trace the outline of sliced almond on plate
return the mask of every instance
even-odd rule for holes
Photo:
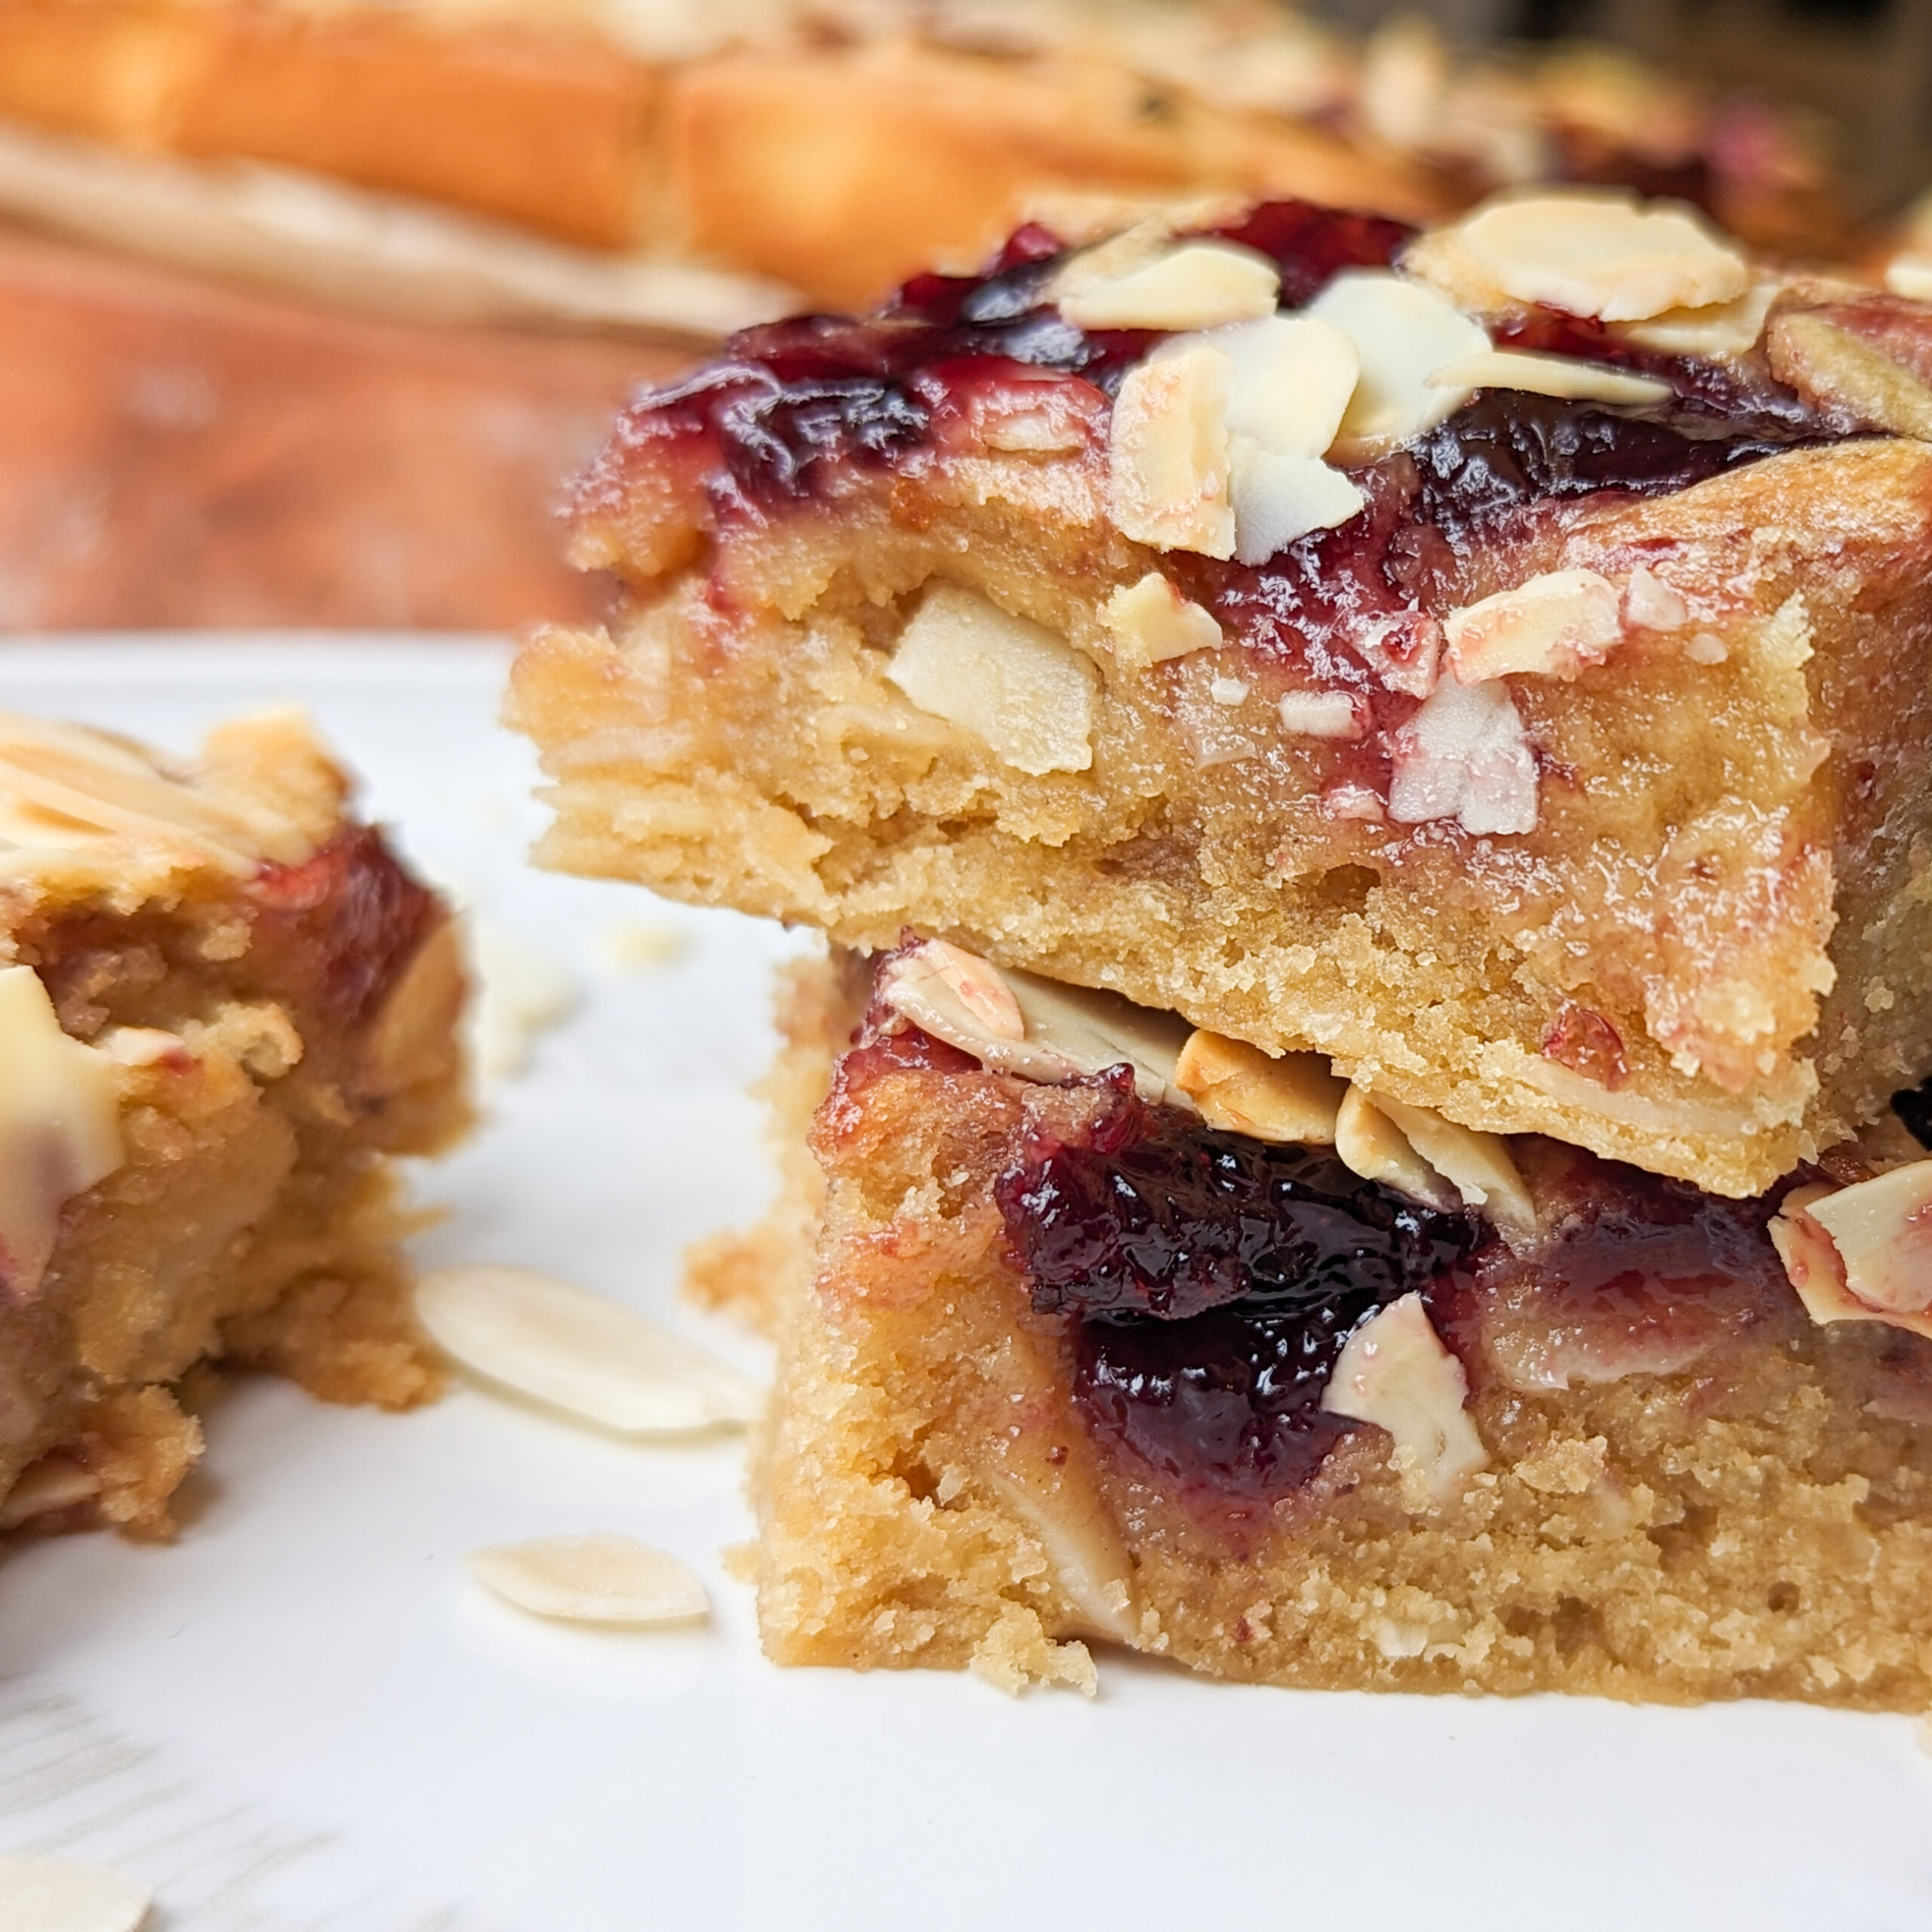
[[[1330,1413],[1376,1425],[1391,1435],[1406,1506],[1417,1510],[1448,1503],[1461,1493],[1469,1477],[1487,1466],[1489,1456],[1466,1410],[1467,1380],[1460,1363],[1436,1336],[1420,1294],[1411,1293],[1389,1304],[1354,1332],[1345,1345],[1323,1395],[1321,1407]]]
[[[931,587],[903,632],[886,675],[919,709],[955,724],[982,740],[1003,762],[1032,776],[1089,769],[1099,678],[1092,662],[1045,626],[1006,612],[976,592],[940,583]]]
[[[530,1269],[478,1265],[446,1269],[425,1275],[417,1287],[416,1312],[431,1337],[457,1363],[485,1380],[580,1419],[626,1435],[675,1435],[753,1420],[763,1411],[763,1398],[756,1385],[728,1365],[617,1302]]]
[[[146,1921],[153,1896],[152,1887],[113,1868],[63,1858],[21,1855],[0,1857],[0,1925],[8,1932],[134,1932]]]
[[[697,1574],[679,1558],[624,1534],[606,1532],[551,1537],[477,1550],[466,1559],[471,1574],[498,1596],[534,1615],[568,1621],[639,1626],[689,1623],[706,1617],[709,1607],[707,1594]]]

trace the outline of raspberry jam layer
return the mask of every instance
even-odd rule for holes
[[[1766,1229],[1777,1195],[1739,1203],[1553,1145],[1524,1143],[1547,1234],[1533,1257],[1514,1256],[1475,1215],[1440,1213],[1352,1174],[1329,1149],[1275,1146],[1206,1128],[1188,1115],[1139,1103],[1121,1078],[1113,1106],[1084,1138],[1031,1146],[994,1186],[1013,1252],[1041,1310],[1066,1314],[1073,1326],[1076,1398],[1096,1429],[1186,1496],[1264,1503],[1305,1484],[1352,1424],[1321,1410],[1321,1397],[1349,1334],[1402,1294],[1421,1292],[1438,1331],[1462,1359],[1474,1389],[1498,1375],[1524,1392],[1684,1370],[1774,1321],[1790,1297]]]

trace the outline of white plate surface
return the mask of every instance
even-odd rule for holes
[[[1097,1701],[1057,1692],[1011,1701],[968,1676],[779,1672],[758,1654],[749,1594],[724,1574],[719,1551],[749,1534],[736,1441],[668,1450],[609,1441],[467,1388],[404,1418],[325,1407],[266,1380],[240,1387],[216,1409],[190,1522],[173,1546],[142,1549],[100,1536],[31,1545],[0,1564],[0,1852],[45,1850],[121,1863],[158,1887],[162,1932],[638,1932],[645,1927],[872,1928],[1531,1927],[1897,1932],[1932,1925],[1932,1764],[1907,1722],[1763,1705],[1679,1712],[1545,1699],[1481,1703],[1220,1687],[1142,1663],[1104,1659]],[[626,1298],[762,1373],[758,1347],[677,1303],[678,1254],[698,1233],[752,1217],[771,1186],[746,1086],[769,1052],[766,975],[789,942],[747,921],[662,906],[628,888],[537,875],[520,859],[541,815],[527,800],[532,761],[493,724],[505,652],[488,642],[269,638],[0,647],[0,705],[83,718],[180,746],[220,713],[292,697],[306,703],[367,783],[367,801],[427,872],[568,968],[582,997],[465,1151],[421,1179],[449,1218],[421,1244],[424,1258],[532,1265]],[[707,1579],[716,1611],[703,1632],[595,1633],[538,1623],[481,1597],[461,1562],[479,1544],[591,1528],[628,1531],[687,1557]],[[688,936],[674,964],[627,972],[610,963],[611,931],[647,921]]]

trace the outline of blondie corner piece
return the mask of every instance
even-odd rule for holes
[[[406,1407],[435,1392],[440,1374],[410,1314],[400,1238],[411,1226],[389,1157],[437,1151],[466,1124],[469,1108],[457,1026],[465,992],[457,931],[444,905],[404,869],[377,832],[346,814],[346,782],[298,715],[275,712],[219,728],[190,764],[97,732],[0,713],[0,1527],[71,1528],[104,1521],[141,1534],[167,1531],[169,1496],[199,1453],[200,1427],[177,1398],[182,1377],[205,1360],[273,1367],[327,1398]]]
[[[769,1653],[786,1663],[975,1668],[1012,1689],[1036,1678],[1092,1687],[1091,1638],[1164,1656],[1207,1674],[1316,1687],[1584,1694],[1674,1703],[1755,1696],[1923,1712],[1932,1688],[1932,1318],[1861,1305],[1844,1284],[1882,1293],[1875,1226],[1925,1299],[1924,1238],[1909,1211],[1932,1198],[1932,1161],[1895,1132],[1832,1185],[1737,1204],[1529,1136],[1488,1147],[1414,1114],[1365,1138],[1340,1082],[1013,974],[927,943],[882,961],[864,1025],[808,1131],[826,1186],[812,1284],[789,1312],[774,1414],[756,1475],[760,1623]],[[837,1029],[795,1021],[793,1052]],[[843,1022],[851,1006],[827,975],[823,998]],[[1009,989],[1023,1023],[997,1025]]]
[[[1122,994],[1272,1051],[1316,1049],[1391,1097],[1495,1133],[1540,1132],[1742,1197],[1860,1129],[1932,1066],[1932,309],[1777,272],[1673,208],[1598,195],[1514,198],[1432,232],[1279,202],[1190,232],[1158,222],[1081,249],[1031,227],[979,278],[923,277],[869,321],[811,318],[744,334],[709,368],[633,405],[577,496],[577,555],[627,587],[609,631],[545,632],[521,657],[511,706],[554,780],[548,863],[821,927],[849,946],[886,948],[908,924],[1011,965]]]

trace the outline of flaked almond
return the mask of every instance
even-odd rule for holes
[[[1262,565],[1302,537],[1346,522],[1361,512],[1366,500],[1358,487],[1345,474],[1314,457],[1277,454],[1240,435],[1232,439],[1230,494],[1236,532],[1235,555],[1244,565]]]
[[[1457,360],[1433,371],[1427,379],[1430,386],[1448,388],[1464,396],[1480,389],[1505,389],[1555,398],[1632,407],[1651,406],[1667,401],[1675,393],[1669,383],[1569,357],[1491,349]]]
[[[1199,341],[1228,356],[1231,375],[1225,421],[1229,431],[1280,456],[1322,456],[1335,438],[1360,374],[1360,357],[1353,343],[1338,328],[1306,315],[1271,316],[1212,331],[1202,337],[1182,338],[1155,351],[1157,358],[1177,354]]]
[[[153,1895],[150,1886],[113,1868],[73,1860],[32,1855],[0,1856],[0,1924],[11,1932],[136,1932],[147,1921]]]
[[[1534,1202],[1504,1137],[1454,1123],[1432,1109],[1404,1103],[1377,1093],[1374,1104],[1393,1121],[1417,1153],[1456,1189],[1465,1205],[1482,1211],[1505,1235],[1520,1242],[1536,1232],[1537,1218]]]
[[[1621,331],[1630,341],[1670,354],[1717,360],[1731,359],[1746,355],[1762,337],[1770,306],[1780,289],[1777,282],[1761,282],[1734,300],[1697,307],[1672,308]]]
[[[1360,374],[1329,455],[1340,462],[1368,461],[1442,423],[1467,399],[1469,391],[1430,384],[1431,375],[1446,365],[1490,351],[1487,334],[1432,288],[1387,271],[1357,269],[1337,275],[1304,312],[1337,329],[1353,343],[1360,361]]]
[[[1466,1410],[1467,1380],[1461,1364],[1435,1334],[1420,1294],[1411,1293],[1389,1304],[1351,1335],[1337,1362],[1321,1404],[1324,1411],[1382,1428],[1391,1436],[1405,1506],[1415,1512],[1446,1504],[1463,1493],[1469,1478],[1487,1466],[1489,1456]]]
[[[1137,1089],[1149,1100],[1192,1107],[1191,1101],[1174,1083],[1174,1065],[1189,1029],[1176,1017],[1140,1008],[1108,991],[1071,986],[1018,971],[1005,971],[946,942],[924,941],[891,958],[880,972],[877,995],[885,1006],[928,1032],[979,1060],[985,1067],[1048,1084],[1062,1084],[1125,1063],[1133,1068]],[[983,989],[970,1005],[956,990],[962,979]]]
[[[1318,806],[1322,817],[1337,822],[1383,823],[1386,816],[1385,801],[1372,786],[1355,781],[1342,781],[1328,787],[1321,795]]]
[[[426,1331],[454,1361],[481,1378],[576,1417],[629,1435],[674,1435],[754,1420],[763,1410],[763,1395],[749,1378],[620,1303],[529,1269],[474,1265],[445,1269],[426,1275],[417,1284],[415,1308]]]
[[[1092,1636],[1131,1644],[1139,1633],[1140,1616],[1134,1588],[1134,1568],[1123,1539],[1097,1497],[1035,1458],[1029,1462],[1023,1478],[1011,1455],[1004,1467],[986,1472],[986,1481],[1040,1545],[1056,1582],[1075,1612],[1078,1622],[1055,1635]]]
[[[1349,693],[1337,691],[1291,691],[1284,693],[1278,701],[1278,712],[1284,730],[1292,734],[1333,740],[1356,740],[1365,735],[1369,721],[1366,704]]]
[[[1900,436],[1932,441],[1932,389],[1878,347],[1815,313],[1795,312],[1779,315],[1770,322],[1767,338],[1767,355],[1774,374],[1814,402],[1845,412],[1860,423]]]
[[[1538,303],[1608,321],[1642,321],[1676,309],[1704,308],[1735,300],[1747,294],[1752,280],[1748,263],[1687,208],[1670,205],[1640,205],[1632,195],[1613,191],[1574,190],[1514,195],[1491,202],[1408,254],[1404,265],[1443,285],[1469,306],[1489,308],[1498,294],[1515,303]]]
[[[1454,677],[1466,686],[1511,675],[1548,675],[1567,680],[1604,660],[1622,636],[1621,598],[1616,586],[1595,571],[1574,568],[1543,574],[1447,615],[1442,620],[1447,662]]]
[[[1410,721],[1389,737],[1392,771],[1387,804],[1389,819],[1401,824],[1453,818],[1473,835],[1521,834],[1534,830],[1538,819],[1538,779],[1535,757],[1507,685],[1498,678],[1469,686],[1452,677],[1441,681]]]
[[[1099,678],[1091,660],[1041,624],[1008,614],[974,591],[942,583],[931,586],[902,633],[886,675],[919,709],[948,721],[981,739],[1002,761],[1031,775],[1088,770],[1092,763],[1091,742]]]
[[[0,1501],[0,1531],[10,1531],[41,1517],[75,1509],[92,1501],[100,1492],[103,1481],[99,1475],[57,1452],[44,1457],[23,1471]]]
[[[1907,250],[1894,256],[1886,266],[1884,275],[1884,285],[1889,292],[1917,301],[1932,302],[1932,256]]]
[[[709,1616],[709,1598],[698,1575],[681,1559],[625,1534],[606,1532],[545,1537],[476,1550],[466,1560],[471,1574],[494,1593],[531,1614],[566,1621],[633,1626],[691,1623]]]
[[[1920,1316],[1932,1308],[1932,1159],[1910,1163],[1836,1191],[1810,1204],[1808,1214],[1829,1235],[1842,1262],[1847,1286],[1862,1303],[1885,1313]]]
[[[1338,1107],[1334,1134],[1334,1147],[1346,1166],[1363,1178],[1387,1186],[1445,1212],[1460,1204],[1454,1191],[1411,1144],[1399,1128],[1358,1086],[1349,1085]]]
[[[1684,596],[1645,566],[1639,565],[1632,570],[1626,586],[1623,612],[1626,623],[1634,629],[1658,632],[1671,632],[1681,629],[1689,623],[1690,613]]]
[[[1844,1260],[1830,1234],[1810,1211],[1835,1192],[1829,1185],[1814,1184],[1795,1189],[1786,1196],[1767,1229],[1792,1286],[1814,1324],[1824,1325],[1839,1321],[1878,1321],[1932,1339],[1932,1312],[1910,1313],[1884,1310],[1867,1303],[1850,1291]]]
[[[1324,1056],[1296,1052],[1275,1057],[1247,1043],[1203,1029],[1191,1033],[1179,1057],[1174,1075],[1176,1084],[1192,1097],[1209,1126],[1271,1142],[1287,1144],[1333,1144],[1345,1083],[1335,1076]]]
[[[1114,403],[1110,429],[1109,509],[1116,527],[1131,540],[1160,550],[1184,549],[1223,559],[1233,555],[1236,531],[1230,496],[1230,448],[1226,417],[1232,373],[1229,358],[1217,349],[1200,343],[1171,357],[1152,358],[1128,371]]]
[[[1191,241],[1180,244],[1117,275],[1091,281],[1069,276],[1057,298],[1066,320],[1083,330],[1141,329],[1167,331],[1197,331],[1267,316],[1276,309],[1280,275],[1274,263],[1256,251],[1220,241]]]
[[[1222,626],[1204,607],[1186,598],[1161,574],[1149,571],[1134,585],[1115,589],[1102,611],[1102,620],[1121,663],[1138,670],[1225,642]]]
[[[0,967],[0,1284],[17,1300],[32,1296],[54,1252],[63,1204],[116,1171],[124,1160],[113,1063],[106,1054],[63,1033],[47,989],[31,967]]]

